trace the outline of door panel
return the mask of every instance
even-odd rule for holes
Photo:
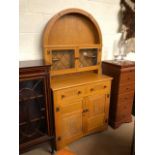
[[[82,105],[83,101],[81,100],[72,100],[67,102],[70,102],[65,104],[61,104],[61,136],[61,145],[63,146],[69,143],[82,136],[83,136],[82,123],[83,125],[82,119],[82,115],[83,107],[82,109],[83,103]]]
[[[86,124],[85,130],[86,128],[85,132],[89,132],[95,130],[96,128],[100,128],[104,127],[105,118],[105,114],[106,108],[105,110],[106,105],[105,107],[106,101],[106,95],[94,95],[92,96],[86,97],[85,100],[86,108],[87,108],[86,112],[84,116],[86,121],[84,122],[88,122]]]

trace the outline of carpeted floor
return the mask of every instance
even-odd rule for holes
[[[108,131],[107,129],[106,131],[94,134],[84,137],[77,141],[67,146],[70,150],[74,151],[77,155],[130,155],[132,139],[133,135],[134,125],[134,121],[130,122],[132,123],[126,123],[116,129],[112,129],[109,125]],[[47,145],[49,144],[45,143],[34,149],[33,150],[23,154],[21,155],[50,155],[50,153],[48,151],[49,146]]]

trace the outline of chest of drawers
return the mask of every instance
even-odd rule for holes
[[[56,146],[57,149],[59,149],[81,137],[89,134],[95,132],[105,130],[108,126],[109,103],[110,99],[111,82],[112,78],[107,76],[100,76],[96,74],[92,73],[82,73],[78,74],[73,74],[69,76],[67,75],[55,77],[51,78],[51,88],[53,92],[54,113],[55,119]]]
[[[109,121],[110,125],[115,128],[119,127],[122,123],[129,122],[133,121],[132,120],[131,114],[133,101],[134,96],[135,84],[135,66],[134,62],[130,61],[104,61],[102,64],[103,69],[103,73],[107,75],[111,76],[114,78],[112,83],[111,98],[110,106]]]

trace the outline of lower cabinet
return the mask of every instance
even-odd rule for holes
[[[108,120],[109,108],[110,96],[111,80],[106,80],[108,81],[102,81],[98,83],[93,84],[93,83],[81,86],[74,87],[58,90],[53,90],[54,102],[55,123],[56,141],[56,148],[59,149],[63,148],[63,147],[72,142],[84,136],[94,132],[101,131],[102,131],[108,127]]]

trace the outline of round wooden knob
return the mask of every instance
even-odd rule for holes
[[[92,89],[91,87],[90,91],[94,91],[93,87]]]
[[[104,89],[108,87],[106,86],[105,84]]]
[[[79,92],[76,94],[80,95],[81,93],[81,91],[77,91]]]
[[[61,95],[62,100],[64,97],[65,99],[65,95]]]

